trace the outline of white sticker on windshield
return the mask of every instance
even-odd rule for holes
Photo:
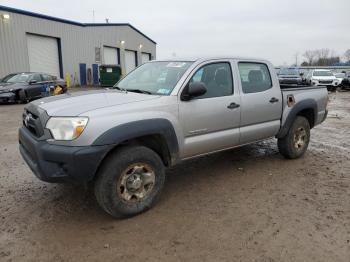
[[[157,93],[167,95],[170,91],[171,90],[165,89],[159,89],[157,92]]]
[[[180,68],[186,65],[186,63],[184,62],[172,62],[168,63],[167,67],[173,67]]]

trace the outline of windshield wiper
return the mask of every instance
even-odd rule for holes
[[[121,88],[117,86],[113,86],[112,88],[114,89],[118,89],[116,90],[127,92],[127,90],[123,88]]]
[[[125,89],[126,91],[138,93],[147,94],[152,94],[152,92],[144,90],[138,89]]]

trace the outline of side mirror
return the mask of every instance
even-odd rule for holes
[[[37,80],[30,80],[29,83],[30,85],[38,83],[37,82]]]
[[[194,82],[189,84],[187,90],[183,93],[182,98],[183,101],[187,101],[191,100],[191,98],[200,96],[205,94],[207,91],[205,84],[202,82]]]
[[[302,72],[299,74],[302,78],[304,75],[304,73]]]

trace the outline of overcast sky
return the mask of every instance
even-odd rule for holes
[[[295,54],[299,52],[299,63],[302,59],[302,54],[306,49],[329,48],[339,55],[343,55],[346,49],[350,49],[350,0],[236,0],[195,1],[183,0],[168,1],[164,0],[130,0],[124,1],[104,0],[0,0],[0,5],[8,6],[81,22],[93,22],[93,10],[95,10],[95,22],[103,22],[108,17],[110,22],[125,22],[130,23],[157,42],[157,58],[206,56],[223,55],[258,57],[270,60],[276,65],[290,64],[295,61]]]

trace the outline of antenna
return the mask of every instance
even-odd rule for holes
[[[108,24],[109,22],[109,18],[105,18],[106,23]]]

